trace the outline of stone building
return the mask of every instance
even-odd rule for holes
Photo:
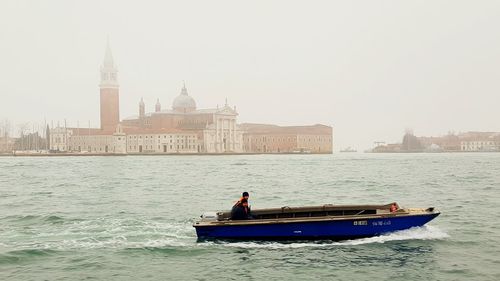
[[[13,152],[15,148],[15,145],[16,139],[7,136],[3,136],[5,137],[0,137],[0,153],[9,153],[9,154]]]
[[[136,132],[132,131],[129,131],[126,136],[126,150],[128,154],[139,153],[199,153],[199,148],[198,137],[196,133],[184,132],[180,130],[175,131],[171,130],[146,130],[148,131],[141,130]]]
[[[371,151],[374,152],[500,152],[500,132],[466,132],[457,134],[451,133],[443,136],[417,137],[407,133],[404,137],[402,143],[378,146]]]
[[[449,151],[447,152],[459,151],[461,150],[460,145],[460,137],[454,134],[450,133],[444,136],[432,137],[434,136],[428,137],[418,137],[420,142],[425,149],[425,151],[437,152],[438,151]]]
[[[227,103],[222,107],[203,109],[197,109],[196,102],[188,93],[186,86],[184,85],[180,93],[174,100],[172,104],[172,108],[162,110],[158,99],[156,103],[154,112],[146,113],[143,99],[139,103],[139,115],[128,117],[121,122],[126,132],[129,129],[140,130],[149,130],[169,132],[182,132],[196,135],[196,151],[200,153],[223,153],[227,152],[236,153],[243,153],[242,132],[237,123],[237,118],[238,114],[235,107],[230,107]]]
[[[73,134],[73,130],[62,127],[55,127],[57,128],[50,129],[50,140],[49,138],[50,148],[48,149],[55,151],[66,151],[71,150],[69,147],[69,141],[71,138]]]
[[[488,132],[470,132],[461,134],[460,145],[461,151],[468,152],[489,152],[500,151],[500,133]]]
[[[126,153],[124,140],[125,136],[121,131],[121,127],[118,126],[116,132],[110,132],[99,129],[91,128],[71,128],[57,127],[50,130],[50,150],[54,152],[72,152],[95,153],[114,153],[118,154],[122,153]]]
[[[403,138],[401,146],[401,150],[405,152],[420,152],[424,150],[424,149],[418,137],[417,137],[411,132],[406,132]]]
[[[244,150],[251,153],[332,153],[333,147],[333,131],[332,127],[323,125],[303,126],[281,126],[265,124],[255,124],[247,123],[240,126],[245,132],[243,136]]]

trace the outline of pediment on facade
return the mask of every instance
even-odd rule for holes
[[[237,115],[237,112],[233,109],[228,106],[225,106],[225,107],[217,111],[217,114],[230,115]]]

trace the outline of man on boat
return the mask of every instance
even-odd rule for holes
[[[231,219],[234,220],[242,220],[251,219],[250,208],[248,204],[248,200],[244,198],[243,198],[237,202],[233,207],[231,211]]]
[[[392,203],[390,208],[390,212],[392,213],[396,212],[399,208],[397,204],[398,203]]]
[[[245,191],[245,192],[242,193],[242,197],[235,203],[233,207],[236,206],[240,205],[242,200],[244,199],[247,200],[247,203],[249,198],[249,193]]]

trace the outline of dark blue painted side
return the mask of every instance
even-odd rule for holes
[[[421,215],[366,219],[321,221],[285,223],[250,225],[195,226],[198,238],[205,239],[215,238],[218,239],[323,239],[321,238],[338,240],[362,237],[369,237],[400,230],[408,229],[412,227],[422,226],[440,214],[438,213],[432,213]]]

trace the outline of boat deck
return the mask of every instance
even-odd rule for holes
[[[308,222],[361,219],[375,218],[394,217],[434,213],[434,208],[414,208],[402,209],[395,203],[382,205],[330,205],[299,207],[287,207],[262,209],[252,210],[251,214],[254,219],[242,220],[230,220],[231,212],[217,212],[217,218],[206,219],[196,222],[194,226],[238,225],[272,224],[281,223]],[[397,211],[393,212],[390,209],[392,204],[396,204],[398,207]]]

